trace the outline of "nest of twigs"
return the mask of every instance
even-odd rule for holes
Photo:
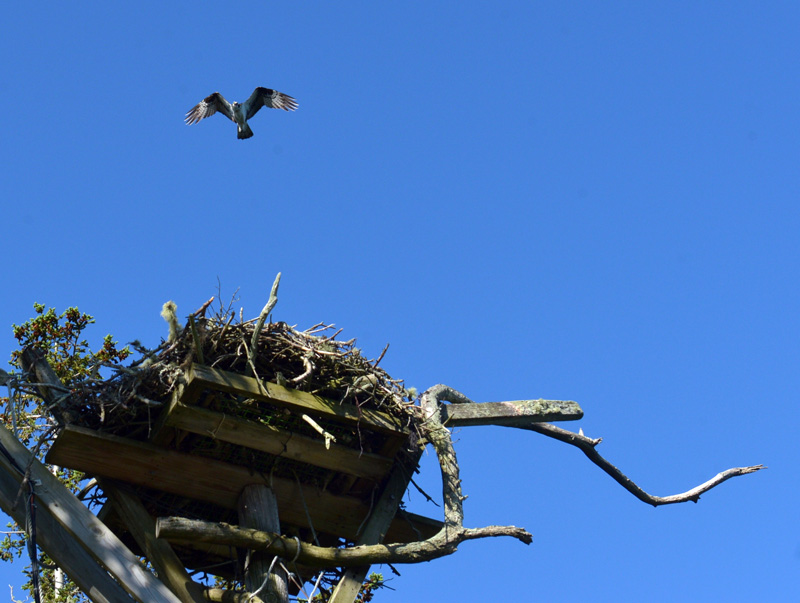
[[[382,410],[400,419],[406,426],[414,423],[414,391],[406,389],[402,380],[394,379],[378,366],[386,350],[376,359],[367,358],[356,345],[355,338],[345,341],[337,339],[342,330],[321,322],[302,331],[283,322],[265,323],[259,330],[253,351],[253,338],[258,319],[234,322],[234,313],[205,317],[202,310],[190,316],[186,324],[154,350],[139,348],[144,356],[130,367],[112,366],[111,377],[73,385],[67,408],[71,423],[113,434],[136,439],[145,439],[152,428],[160,407],[167,403],[179,384],[183,383],[185,371],[194,363],[250,376],[321,396],[335,402]],[[223,408],[226,412],[247,417],[253,411],[252,405]],[[262,416],[259,420],[275,421]]]
[[[108,366],[112,373],[108,378],[70,383],[70,394],[60,399],[61,417],[70,424],[142,442],[150,441],[158,428],[159,419],[175,393],[179,392],[191,365],[199,364],[304,391],[339,403],[380,410],[399,419],[398,424],[410,428],[412,434],[418,431],[419,406],[415,402],[415,393],[378,366],[386,350],[375,359],[368,359],[356,345],[356,339],[340,340],[341,331],[321,322],[302,331],[283,322],[263,322],[237,319],[231,311],[205,317],[205,306],[192,315],[155,349],[147,349],[135,344],[142,357],[130,366]],[[345,494],[369,501],[377,484],[367,479],[354,479],[345,474],[221,441],[213,436],[178,432],[159,443],[174,450],[250,468],[253,472],[292,480],[337,494]],[[202,392],[194,404],[203,408],[320,440],[320,432],[299,416],[265,402],[245,396],[210,390]],[[407,454],[410,449],[360,423],[357,427],[317,418],[317,424],[341,446],[382,455]],[[235,514],[212,505],[140,488],[136,491],[155,516],[180,515],[214,521],[236,522]]]
[[[180,323],[170,301],[162,314],[169,325],[169,334],[155,349],[132,343],[141,356],[134,363],[98,365],[92,374],[52,389],[46,405],[59,427],[67,424],[250,470],[250,475],[296,483],[306,489],[353,499],[355,512],[370,509],[391,468],[399,463],[413,470],[421,431],[421,415],[415,391],[407,389],[402,380],[394,379],[379,366],[387,348],[375,358],[367,358],[356,345],[356,339],[340,340],[341,330],[322,322],[302,330],[283,322],[268,322],[266,309],[257,319],[244,320],[229,308],[207,315],[210,301]],[[233,417],[271,427],[270,432],[304,437],[350,449],[360,461],[364,452],[385,462],[386,472],[357,473],[351,467],[312,462],[305,458],[249,446],[214,433],[178,427],[165,419],[178,402],[216,413],[223,418]],[[209,381],[193,388],[186,384],[199,365],[310,393],[334,404],[348,405],[348,421],[341,420],[335,413],[319,413],[312,418],[252,391],[216,389]],[[209,498],[195,499],[177,491],[132,480],[127,486],[140,498],[153,517],[177,516],[237,524],[237,513],[227,502]],[[211,573],[228,578],[237,576],[236,563],[229,550],[215,551],[196,550],[188,545],[178,551],[188,568],[216,567]],[[352,531],[338,532],[335,525],[316,530],[307,509],[308,525],[299,520],[282,528],[306,541],[316,541],[325,547],[353,543]],[[352,421],[352,407],[381,411],[394,418],[391,429],[380,429],[380,424],[364,420]],[[46,451],[53,436],[66,430],[48,429],[40,441]],[[104,496],[87,484],[88,499],[102,502]],[[125,539],[125,527],[111,516],[109,522]]]

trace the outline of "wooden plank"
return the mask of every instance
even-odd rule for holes
[[[167,603],[181,603],[167,587],[148,571],[136,556],[132,554],[108,528],[101,522],[54,476],[36,459],[31,459],[31,454],[7,429],[0,427],[0,445],[8,451],[18,467],[25,467],[31,461],[31,477],[36,485],[35,490],[39,507],[47,510],[52,516],[83,548],[92,553],[135,599],[144,603],[155,601]],[[79,578],[73,572],[70,577]],[[49,554],[58,552],[49,549]]]
[[[159,414],[152,431],[148,439],[153,443],[160,446],[168,446],[175,436],[175,430],[167,427],[166,423],[174,409],[180,402],[181,397],[185,388],[183,384],[179,383],[176,387],[171,396],[168,403],[164,406]]]
[[[145,555],[163,581],[183,603],[205,603],[203,587],[193,581],[184,566],[167,541],[155,538],[155,521],[148,513],[139,499],[131,493],[127,492],[109,480],[99,480],[99,484],[105,494],[110,497],[119,515]]]
[[[424,450],[420,449],[413,453],[410,459],[404,463],[398,461],[395,465],[388,481],[377,503],[366,524],[357,544],[377,544],[382,542],[394,517],[415,469]],[[330,603],[353,603],[356,599],[362,585],[369,571],[370,566],[348,567],[331,595]]]
[[[184,395],[189,400],[196,396],[198,389],[210,388],[245,396],[264,401],[299,412],[311,414],[350,425],[360,425],[365,428],[405,438],[410,433],[399,419],[387,413],[375,409],[361,408],[351,404],[339,403],[308,393],[267,382],[262,384],[257,379],[193,363],[186,375],[187,383]]]
[[[277,603],[288,602],[288,576],[282,567],[273,567],[274,556],[262,551],[248,550],[245,564],[245,589],[251,593],[259,593],[266,601]],[[281,528],[277,502],[274,492],[264,484],[247,485],[242,492],[237,507],[239,526],[280,534]]]
[[[47,462],[130,483],[216,504],[234,510],[240,494],[245,486],[258,483],[271,486],[277,496],[282,521],[299,526],[309,526],[302,502],[306,504],[316,530],[355,540],[360,525],[369,512],[369,506],[357,498],[331,494],[307,485],[301,487],[296,481],[262,474],[240,466],[161,448],[152,444],[134,441],[74,426],[66,426],[47,455]],[[418,539],[413,530],[400,518],[393,523],[398,541],[412,542]]]
[[[388,474],[392,464],[391,459],[375,454],[362,452],[332,443],[330,449],[326,448],[323,441],[299,435],[270,426],[205,409],[177,404],[171,410],[163,425],[181,429],[230,443],[265,452],[278,456],[380,482]]]
[[[583,418],[583,411],[576,402],[538,399],[501,402],[470,403],[454,404],[440,404],[440,411],[443,423],[449,427],[460,426],[493,425],[515,427],[522,427],[535,422],[546,422],[576,420]]]
[[[134,601],[125,591],[91,555],[54,517],[47,506],[37,501],[36,517],[37,545],[50,556],[94,603],[130,603]],[[0,455],[0,508],[14,519],[21,526],[25,525],[25,503],[26,499],[24,495],[17,501],[17,496],[23,475],[13,467],[4,455]]]

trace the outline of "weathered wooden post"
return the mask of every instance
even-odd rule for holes
[[[248,551],[245,566],[245,582],[247,591],[256,594],[267,603],[288,603],[288,575],[278,564],[272,555],[254,551]],[[240,496],[237,507],[239,523],[242,527],[252,528],[281,534],[277,502],[274,492],[264,484],[253,484],[245,487]]]

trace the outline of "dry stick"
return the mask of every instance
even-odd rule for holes
[[[267,394],[266,389],[262,383],[261,379],[258,374],[254,362],[254,356],[251,352],[247,345],[247,343],[243,335],[241,345],[243,345],[247,354],[247,361],[249,366],[262,394]],[[279,382],[280,385],[280,379]]]
[[[254,329],[248,359],[252,368],[254,366],[254,362],[258,347],[258,339],[264,324],[269,314],[276,305],[278,300],[277,293],[281,276],[280,271],[276,277],[271,290],[269,298],[267,303],[260,313],[259,317]]]
[[[651,495],[644,491],[618,469],[598,453],[595,448],[602,440],[602,438],[593,439],[555,426],[547,423],[533,423],[524,428],[575,446],[581,450],[589,459],[640,500],[651,505],[656,506],[692,501],[696,503],[702,494],[730,478],[755,472],[766,468],[762,465],[732,468],[722,472],[706,482],[684,493],[663,497]]]
[[[314,429],[324,437],[325,445],[326,449],[330,449],[331,442],[336,442],[336,438],[319,425],[319,424],[306,414],[304,413],[300,415],[302,419],[306,422]]]
[[[309,353],[303,356],[302,360],[305,367],[305,371],[300,375],[289,380],[290,383],[300,383],[312,374],[314,367],[309,357],[311,353],[309,350]]]
[[[389,347],[389,343],[388,342],[378,358],[374,361],[373,367],[377,367],[379,363],[380,363],[387,351]]]
[[[215,298],[213,295],[209,300],[204,303],[199,309],[194,312],[191,316],[196,317],[204,316],[207,309],[214,300]]]
[[[235,314],[231,313],[222,329],[218,334],[215,340],[212,348],[212,352],[216,350],[217,346],[222,339],[228,327],[232,321],[235,317]]]
[[[302,333],[308,335],[312,334],[319,331],[323,331],[332,327],[332,325],[327,325],[323,322],[319,322],[303,331]]]

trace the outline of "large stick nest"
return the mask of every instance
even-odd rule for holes
[[[164,316],[171,325],[169,337],[153,350],[133,344],[143,356],[130,366],[108,365],[99,372],[110,371],[110,376],[85,379],[67,384],[70,389],[50,406],[59,409],[59,421],[135,440],[148,441],[157,429],[159,420],[175,393],[180,392],[190,366],[195,363],[308,392],[338,403],[379,410],[398,418],[403,426],[410,427],[413,440],[419,431],[420,408],[415,399],[417,394],[378,366],[386,350],[376,359],[367,359],[353,340],[343,341],[337,339],[341,331],[321,322],[303,331],[282,322],[259,324],[259,320],[238,320],[230,309],[206,318],[206,305],[190,316],[182,328],[176,322],[173,304],[171,316]],[[371,504],[378,483],[217,440],[213,434],[175,433],[160,444],[182,452],[250,468],[253,472],[293,480],[338,494],[349,495]],[[285,431],[322,440],[316,429],[295,413],[280,409],[262,400],[207,389],[193,403],[206,409],[276,427]],[[236,522],[235,511],[138,486],[135,491],[153,516],[179,515],[215,522]],[[317,426],[336,439],[336,444],[366,453],[408,455],[413,445],[394,444],[391,437],[360,424],[356,427],[318,418]],[[197,567],[208,562],[208,554],[195,559],[195,552],[186,550],[187,566]],[[342,544],[337,534],[319,533],[320,542],[326,546]],[[227,564],[214,571],[222,576],[231,574]],[[312,538],[303,527],[297,532],[305,539]]]
[[[260,330],[251,363],[250,349],[257,319],[235,322],[232,312],[207,318],[198,312],[191,316],[187,324],[175,332],[155,350],[143,350],[144,357],[130,367],[112,366],[112,377],[75,383],[65,409],[71,423],[128,437],[143,438],[152,427],[158,411],[184,379],[185,370],[195,363],[250,376],[315,394],[336,402],[383,410],[399,418],[407,425],[414,423],[414,391],[406,389],[402,380],[392,379],[378,364],[383,354],[376,360],[365,357],[355,345],[356,340],[341,341],[335,338],[342,332],[323,322],[301,331],[283,322],[266,323]],[[234,414],[246,414],[246,406]]]

